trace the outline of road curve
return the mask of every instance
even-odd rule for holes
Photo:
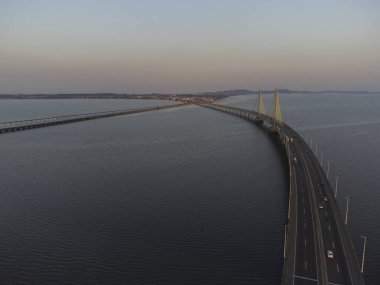
[[[360,271],[354,247],[346,226],[345,226],[331,187],[325,174],[317,159],[307,144],[297,132],[289,126],[281,122],[274,122],[280,127],[275,129],[272,127],[274,119],[256,112],[229,106],[214,104],[202,104],[202,106],[234,115],[256,123],[281,140],[285,149],[289,165],[289,199],[288,222],[286,228],[282,285],[294,284],[349,285],[363,285],[364,281]],[[332,256],[328,256],[328,251],[332,251]]]

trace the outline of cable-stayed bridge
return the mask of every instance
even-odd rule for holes
[[[317,158],[308,145],[294,129],[282,121],[278,92],[276,89],[272,111],[268,115],[265,111],[262,96],[259,92],[255,110],[249,110],[218,104],[202,104],[202,106],[237,116],[257,124],[271,135],[279,139],[285,152],[289,167],[289,195],[288,222],[285,228],[284,261],[282,284],[287,285],[291,284],[330,285],[346,284],[359,285],[364,283],[353,244],[335,198],[330,184]]]

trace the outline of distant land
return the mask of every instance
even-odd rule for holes
[[[252,94],[257,94],[259,90],[238,89],[230,90],[207,92],[197,93],[189,93],[171,94],[159,93],[139,94],[117,93],[74,93],[42,94],[0,94],[0,99],[140,99],[163,100],[175,100],[179,98],[191,98],[198,97],[207,98],[215,100],[233,96]],[[350,94],[380,94],[380,92],[362,91],[361,90],[355,91],[343,91],[335,90],[315,91],[301,90],[279,89],[278,90],[280,94],[323,94],[327,93]],[[275,90],[262,90],[261,94],[273,94]]]

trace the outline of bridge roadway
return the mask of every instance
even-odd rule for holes
[[[343,220],[328,180],[319,162],[305,141],[288,124],[282,124],[280,129],[271,129],[270,125],[274,122],[269,116],[259,114],[256,112],[238,108],[214,104],[201,104],[203,106],[241,117],[260,124],[262,128],[279,137],[283,144],[289,165],[289,204],[284,247],[283,285],[293,284],[312,285],[320,284],[327,285],[347,284],[358,285],[364,284],[353,244]],[[327,250],[333,251],[333,259],[327,256]],[[297,158],[297,164],[293,159]]]
[[[0,123],[0,134],[25,130],[44,127],[71,123],[83,121],[87,120],[91,120],[109,117],[116,116],[132,114],[150,111],[162,109],[172,108],[185,105],[187,103],[182,103],[178,104],[160,106],[134,109],[124,110],[118,110],[114,111],[100,112],[81,114],[72,115],[41,118],[35,119],[15,121],[4,122]]]

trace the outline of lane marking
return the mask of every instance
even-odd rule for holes
[[[308,280],[316,282],[319,282],[319,280],[313,278],[305,277],[306,276],[293,275],[294,278],[296,278]]]
[[[335,249],[335,245],[333,241],[332,244],[333,249]]]
[[[326,218],[328,215],[326,210],[325,213]]]
[[[302,202],[304,203],[304,198],[302,198]]]
[[[304,215],[306,211],[305,212],[305,207],[304,210]]]
[[[317,282],[318,284],[319,280],[317,279],[311,278],[303,276],[297,275],[293,275],[293,278],[295,278],[307,280],[315,282]],[[330,285],[344,285],[342,284],[335,283],[329,282],[327,283]]]
[[[314,187],[310,172],[312,171],[314,167],[309,168],[302,164],[302,165],[308,186],[308,191],[310,194],[308,198],[309,199],[312,222],[311,226],[314,230],[313,231],[314,239],[315,258],[318,277],[320,275],[324,284],[326,278],[326,283],[328,277],[326,272],[323,271],[326,270],[326,262],[324,256],[324,246],[323,241],[322,228],[320,218],[318,213],[317,204],[317,189]],[[300,153],[303,161],[305,161],[304,154]]]
[[[340,272],[338,263],[337,266],[337,271]]]
[[[307,244],[307,240],[305,238],[305,247]]]
[[[305,268],[307,271],[307,261],[305,261]]]
[[[306,228],[307,223],[305,221],[304,224],[304,228]]]
[[[331,227],[332,226],[328,225],[329,231],[331,231]]]

